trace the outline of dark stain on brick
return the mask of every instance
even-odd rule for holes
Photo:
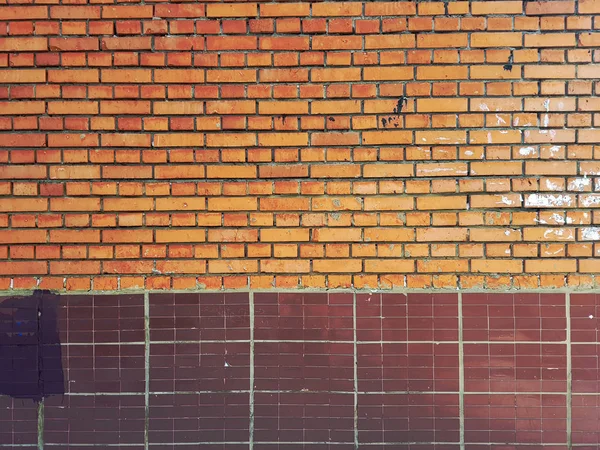
[[[328,119],[330,122],[335,122],[335,118],[331,116],[329,116]]]
[[[505,71],[511,71],[513,67],[513,55],[512,50],[507,63],[503,67]]]
[[[61,348],[58,327],[57,312],[61,297],[46,291],[37,290],[30,296],[0,298],[0,394],[21,399],[28,399],[38,402],[51,395],[63,395],[65,390]]]
[[[396,106],[393,111],[394,114],[399,114],[402,112],[403,108],[403,107],[407,105],[407,98],[404,96],[403,96],[398,99]]]

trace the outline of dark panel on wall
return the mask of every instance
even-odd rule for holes
[[[121,447],[163,449],[183,448],[222,449],[385,449],[473,449],[526,448],[566,449],[570,435],[571,443],[585,449],[600,446],[599,331],[600,296],[593,294],[432,294],[426,293],[261,293],[167,293],[143,295],[55,296],[46,293],[0,299],[4,382],[13,380],[18,388],[4,383],[0,403],[0,448],[39,447],[72,449]]]

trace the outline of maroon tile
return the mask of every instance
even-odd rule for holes
[[[263,390],[287,390],[350,391],[354,390],[354,346],[350,343],[306,342],[256,342],[255,347],[255,388]]]
[[[18,445],[37,444],[37,405],[34,401],[26,399],[18,399],[5,396],[0,396],[0,444],[3,449],[10,445]]]
[[[458,294],[419,294],[407,294],[408,341],[454,341],[458,340]]]
[[[62,397],[50,397],[45,401],[44,442],[49,444],[77,445],[90,444],[100,445],[105,444],[136,444],[143,445],[144,439],[144,423],[145,411],[143,395],[98,395],[80,396],[66,395]]]
[[[300,293],[258,293],[254,294],[255,326],[254,338],[258,340],[345,340],[350,341],[354,340],[353,319],[353,294],[329,293]]]
[[[185,343],[151,344],[150,349],[150,391],[165,392],[180,391],[249,390],[250,386],[250,343],[218,343],[208,342],[206,343]]]
[[[249,317],[249,295],[245,293],[162,293],[160,294],[151,294],[149,298],[150,314],[150,337],[152,341],[188,341],[211,340],[244,340],[250,338]]]
[[[572,375],[572,391],[575,393],[598,393],[600,386],[600,343],[598,344],[571,344],[571,351]]]
[[[595,395],[572,395],[572,443],[575,445],[589,445],[591,449],[600,446],[600,395],[596,393]]]
[[[354,394],[337,394],[325,392],[314,393],[310,392],[284,393],[264,393],[256,392],[255,397],[255,442],[332,442],[351,443],[354,439]]]
[[[571,294],[570,299],[571,335],[571,342],[600,342],[600,295],[594,294]]]
[[[64,365],[68,380],[68,392],[75,393],[84,393],[107,392],[111,393],[124,392],[145,392],[144,346],[137,344],[107,344],[105,345],[74,345],[64,347],[63,354]]]
[[[370,294],[356,294],[356,327],[357,339],[360,341],[405,341],[408,339],[407,330],[408,326],[407,307],[407,296],[403,294],[389,294],[374,293]]]
[[[459,405],[459,394],[358,394],[358,419],[359,441],[362,444],[376,443],[459,442],[460,436]]]
[[[465,442],[470,443],[487,443],[491,442],[511,444],[538,444],[551,443],[558,444],[567,442],[567,422],[566,395],[550,394],[467,394],[464,399],[465,403]]]
[[[464,352],[465,392],[566,392],[566,345],[561,344],[507,343],[490,343],[488,344],[464,344]]]
[[[149,441],[153,444],[181,444],[193,442],[244,442],[249,440],[249,395],[245,393],[206,393],[190,394],[163,394],[150,396],[149,421]]]
[[[376,392],[391,391],[458,391],[459,387],[459,369],[458,344],[450,343],[391,343],[373,344],[358,344],[357,348],[358,366],[358,391],[372,391]]]
[[[512,294],[497,294],[474,293],[463,295],[463,340],[468,341],[564,341],[566,337],[566,325],[565,298],[564,294],[532,294],[528,293]]]

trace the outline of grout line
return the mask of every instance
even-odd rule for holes
[[[254,344],[254,322],[255,318],[254,305],[254,294],[251,290],[249,294],[249,326],[250,338],[249,347],[250,345],[249,354],[249,428],[249,450],[253,450],[254,446],[254,431],[255,423],[254,401],[255,391],[254,386],[255,382],[254,367],[255,363],[254,359],[255,355]]]
[[[463,331],[463,317],[462,298],[462,294],[459,290],[458,295],[458,339],[459,375],[459,432],[460,446],[461,450],[465,450],[465,422],[464,403],[465,391],[464,368],[464,354]]]
[[[485,391],[471,391],[463,392],[464,396],[477,395],[541,395],[566,396],[568,393],[553,391],[497,391],[493,392]],[[452,394],[460,395],[461,391],[420,391],[416,390],[402,391],[362,391],[358,390],[356,394],[363,395],[381,395],[385,394],[396,395],[447,395]],[[178,395],[201,394],[250,394],[250,390],[202,390],[200,391],[150,391],[148,395]],[[353,395],[355,392],[348,390],[344,391],[330,390],[325,391],[315,390],[276,390],[254,389],[253,393],[263,393],[270,394],[281,393],[286,394],[291,393],[304,394],[308,393],[315,394],[321,393],[326,394]],[[66,393],[63,395],[74,397],[97,396],[140,396],[145,394],[141,392],[98,392],[86,393],[83,392],[79,393]],[[600,393],[572,393],[572,396],[600,396]]]
[[[566,383],[566,397],[567,419],[566,428],[567,448],[572,449],[572,372],[572,368],[571,329],[570,298],[570,293],[567,292],[565,296],[566,331],[566,339],[567,343],[566,348],[566,374],[567,378]]]
[[[358,364],[357,349],[357,312],[356,293],[353,293],[353,338],[354,336],[353,345],[353,361],[354,395],[354,415],[353,419],[354,433],[354,446],[355,450],[359,450],[359,440],[358,417],[358,372],[357,368]]]
[[[37,403],[37,446],[38,450],[44,450],[44,428],[45,412],[44,397]]]
[[[145,340],[144,345],[145,375],[145,382],[144,403],[145,407],[144,430],[144,449],[149,450],[149,394],[150,388],[149,384],[150,376],[150,323],[149,316],[150,312],[149,307],[149,295],[146,291],[144,295],[144,326]]]
[[[383,289],[336,288],[332,289],[324,288],[293,288],[254,289],[250,288],[238,289],[144,289],[98,290],[74,291],[51,291],[59,295],[143,295],[147,293],[170,294],[182,293],[187,294],[202,294],[213,293],[217,294],[236,293],[264,293],[268,294],[281,293],[315,293],[328,294],[345,293],[376,294],[420,294],[424,293],[433,294],[456,294],[458,289],[440,289],[432,288],[428,289],[404,288]],[[482,289],[461,289],[462,294],[516,294],[525,293],[548,294],[564,294],[569,292],[584,293],[598,293],[598,288],[572,290],[574,289],[566,287],[562,288],[510,289],[506,290]],[[27,289],[1,289],[0,296],[20,296],[31,295],[37,290]]]

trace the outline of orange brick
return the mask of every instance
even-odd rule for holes
[[[415,272],[415,261],[404,259],[387,259],[385,260],[365,260],[365,272],[370,273],[411,273]]]
[[[46,83],[46,71],[43,69],[16,69],[0,69],[0,84],[19,83]]]
[[[0,20],[7,21],[29,20],[40,19],[48,19],[48,6],[0,6]]]
[[[7,38],[0,38],[0,52],[17,52],[40,51],[44,51],[48,50],[48,42],[47,38],[37,37],[19,38],[21,37],[11,37]]]
[[[494,259],[480,260],[476,259],[471,261],[471,271],[477,273],[523,273],[523,261],[511,259],[510,260],[504,259]]]
[[[48,274],[47,263],[42,261],[0,261],[0,274],[5,275],[43,275]]]
[[[250,17],[257,16],[258,12],[258,8],[256,3],[244,3],[240,4],[207,4],[206,15],[208,17],[215,17],[219,18],[224,17]]]
[[[496,1],[492,2],[484,1],[475,1],[471,3],[471,13],[474,15],[503,14],[522,14],[523,12],[522,1]]]
[[[149,5],[120,5],[118,6],[102,6],[102,18],[113,19],[120,19],[153,18],[153,6]]]

